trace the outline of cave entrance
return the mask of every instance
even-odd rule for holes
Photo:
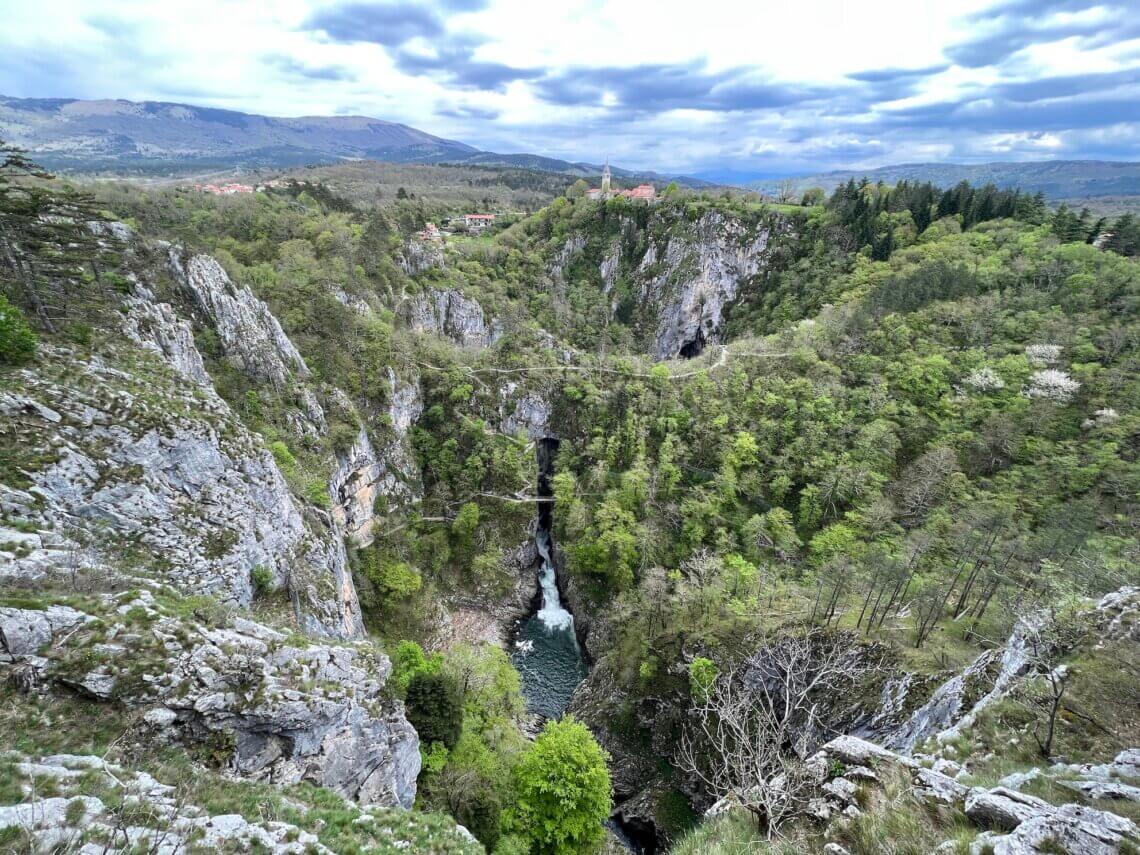
[[[698,329],[694,338],[683,343],[679,351],[679,357],[686,359],[691,359],[700,355],[704,350],[706,343],[706,338],[703,329]]]

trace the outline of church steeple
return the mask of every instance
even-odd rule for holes
[[[611,184],[611,174],[607,156],[602,174],[600,188],[603,198],[610,192]]]

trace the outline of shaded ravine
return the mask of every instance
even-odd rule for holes
[[[534,611],[515,635],[510,658],[520,674],[522,691],[530,711],[546,718],[560,718],[569,704],[573,692],[589,673],[576,634],[573,616],[561,603],[551,531],[553,519],[551,478],[559,440],[544,437],[538,441],[538,514],[535,537],[539,589]]]
[[[564,714],[575,691],[589,674],[588,662],[578,636],[573,615],[562,603],[552,531],[553,523],[552,480],[559,441],[553,438],[542,438],[537,445],[538,481],[537,487],[538,501],[535,539],[538,586],[530,615],[512,637],[510,658],[520,674],[521,688],[529,711],[544,719],[559,719]],[[626,827],[618,810],[604,823],[613,839],[623,850],[639,855],[652,855],[656,850],[656,840],[653,834],[637,836],[639,829]]]

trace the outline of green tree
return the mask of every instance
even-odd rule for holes
[[[420,671],[411,678],[407,689],[406,704],[408,721],[415,727],[422,744],[440,743],[449,749],[455,746],[462,732],[463,720],[463,702],[459,688],[454,678],[447,674]]]
[[[100,265],[105,255],[92,225],[103,219],[90,195],[61,187],[53,181],[54,177],[26,157],[24,153],[0,140],[0,270],[6,273],[4,279],[16,286],[17,299],[31,312],[38,323],[50,332],[56,331],[55,322],[68,316],[70,302],[90,268],[90,279],[98,282]]]
[[[30,360],[34,355],[36,347],[36,337],[23,314],[17,307],[11,305],[4,296],[0,294],[0,363],[15,364],[22,364]]]
[[[519,765],[515,777],[517,796],[516,805],[505,813],[506,830],[529,840],[531,853],[545,855],[571,855],[593,851],[603,837],[603,823],[611,810],[612,788],[606,764],[608,758],[586,727],[570,717],[557,721],[549,721]]]

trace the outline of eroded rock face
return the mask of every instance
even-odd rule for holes
[[[752,235],[743,224],[718,212],[708,212],[689,231],[671,236],[663,251],[652,244],[643,257],[637,272],[645,277],[641,289],[641,299],[656,304],[658,321],[653,346],[654,353],[658,359],[696,355],[705,344],[719,341],[726,305],[736,298],[741,283],[759,272],[765,261],[770,234],[766,229]]]
[[[422,486],[408,439],[408,432],[422,412],[423,404],[417,383],[402,383],[390,368],[389,379],[392,389],[388,411],[392,432],[379,447],[375,447],[365,428],[361,427],[355,442],[349,449],[337,455],[336,465],[330,483],[330,492],[333,498],[333,516],[339,527],[358,545],[367,545],[372,542],[377,500],[382,497],[388,509],[408,503],[422,497]]]
[[[409,275],[416,275],[431,269],[442,269],[445,265],[445,259],[442,244],[432,241],[425,241],[414,239],[408,241],[398,259],[399,266]]]
[[[217,332],[227,359],[254,378],[269,382],[278,388],[286,387],[294,375],[305,377],[309,372],[303,359],[265,303],[259,299],[246,287],[233,283],[219,263],[211,256],[199,254],[186,258],[179,247],[170,249],[169,262],[177,280]]]
[[[153,293],[143,285],[136,284],[133,295],[124,302],[127,312],[123,326],[126,336],[140,346],[153,352],[190,380],[203,385],[213,385],[197,349],[189,323],[179,318],[170,304],[157,302]]]
[[[227,765],[235,775],[285,784],[309,780],[361,803],[411,808],[420,762],[417,736],[398,701],[386,697],[382,691],[392,669],[388,658],[368,644],[337,646],[318,644],[300,646],[278,631],[244,618],[232,618],[212,626],[173,612],[145,591],[135,595],[103,598],[95,614],[54,622],[35,610],[7,609],[0,613],[0,632],[4,637],[27,638],[13,627],[36,627],[35,643],[51,628],[49,639],[40,645],[41,685],[67,685],[98,701],[114,701],[145,710],[146,726],[168,741],[223,745],[232,740]]]
[[[557,438],[558,434],[553,429],[550,423],[552,412],[551,406],[545,398],[536,392],[528,392],[519,397],[514,397],[518,387],[514,382],[503,385],[499,395],[503,398],[502,411],[502,432],[513,435],[522,430],[530,439],[549,438]]]
[[[272,587],[288,587],[305,629],[321,634],[352,638],[363,633],[360,611],[341,539],[331,525],[304,518],[272,456],[209,386],[183,383],[157,365],[135,364],[129,373],[96,356],[86,361],[60,350],[50,355],[52,364],[69,366],[66,383],[31,368],[17,375],[18,392],[0,394],[0,411],[22,447],[47,455],[47,461],[29,474],[33,487],[6,494],[13,511],[39,533],[42,548],[17,556],[0,552],[0,575],[31,578],[69,572],[88,543],[96,561],[103,552],[119,561],[125,548],[148,558],[139,566],[189,593],[208,593],[245,607],[252,601],[254,568],[264,568]]]
[[[425,293],[415,298],[411,304],[409,312],[409,324],[413,330],[437,335],[450,339],[462,347],[490,347],[502,336],[502,330],[496,321],[487,322],[482,307],[475,301],[454,290],[430,289]]]

